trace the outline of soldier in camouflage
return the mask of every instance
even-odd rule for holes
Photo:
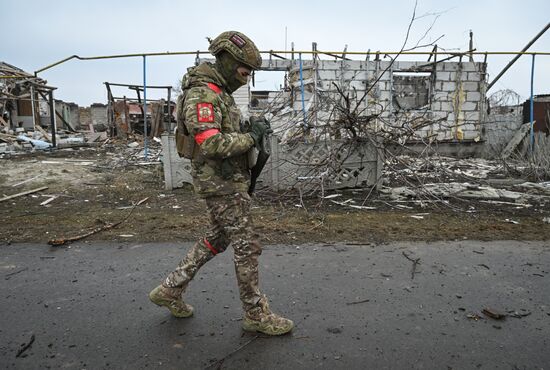
[[[258,284],[258,259],[262,250],[253,231],[250,216],[250,197],[247,192],[250,182],[250,172],[247,153],[255,146],[259,146],[264,135],[271,128],[264,120],[251,120],[250,132],[242,132],[240,111],[231,94],[240,87],[247,84],[250,74],[261,67],[261,56],[253,42],[242,33],[230,31],[222,33],[210,43],[209,51],[217,58],[214,64],[206,62],[189,69],[182,81],[182,97],[178,104],[178,135],[185,131],[192,140],[191,160],[195,192],[205,199],[211,226],[205,237],[196,242],[174,271],[157,287],[149,295],[151,301],[160,306],[166,306],[175,317],[190,317],[193,313],[193,308],[182,300],[182,294],[201,266],[232,244],[234,251],[234,262],[240,295],[244,311],[243,330],[256,331],[271,335],[280,335],[290,332],[293,327],[293,322],[270,311],[266,296],[261,294]]]

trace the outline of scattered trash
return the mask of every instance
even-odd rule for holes
[[[52,196],[46,200],[39,204],[42,206],[45,206],[49,204],[51,202],[59,196],[56,195],[54,196]]]
[[[523,309],[521,309],[520,312],[514,310],[508,311],[507,312],[507,316],[515,318],[522,318],[531,315],[531,312]]]
[[[483,317],[476,313],[471,313],[466,315],[466,317],[469,319],[475,320],[476,321],[485,319]]]
[[[519,224],[519,222],[511,219],[505,219],[504,222],[515,224]]]
[[[550,224],[550,217],[545,217],[541,220],[545,223]]]

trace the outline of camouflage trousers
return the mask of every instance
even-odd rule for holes
[[[247,311],[256,306],[261,297],[258,285],[258,260],[262,250],[257,240],[257,235],[253,234],[250,216],[250,206],[251,200],[249,195],[245,193],[239,193],[230,195],[207,197],[206,202],[207,208],[210,219],[210,228],[205,237],[196,242],[176,268],[165,280],[164,284],[169,287],[181,287],[185,289],[202,265],[203,265],[217,254],[226,250],[229,245],[233,246],[234,254],[234,263],[240,295],[244,310]]]

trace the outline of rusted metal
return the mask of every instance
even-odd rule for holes
[[[534,128],[534,132],[543,132],[547,134],[545,135],[550,135],[550,93],[545,95],[538,95],[534,97],[533,112],[533,120],[535,121]],[[526,100],[523,104],[523,122],[525,123],[530,122],[530,100]]]

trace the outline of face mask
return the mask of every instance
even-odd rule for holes
[[[237,71],[237,69],[241,64],[233,58],[229,53],[223,52],[216,57],[216,65],[219,71],[225,79],[227,84],[227,88],[230,92],[234,92],[240,87],[248,83],[248,78],[240,75]]]

